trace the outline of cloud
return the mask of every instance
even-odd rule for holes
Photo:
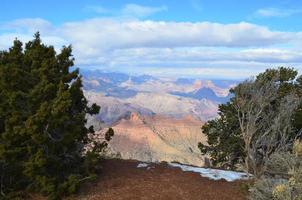
[[[34,34],[38,31],[43,35],[43,39],[46,44],[53,45],[59,50],[63,45],[68,45],[69,42],[58,32],[60,32],[59,28],[53,26],[49,21],[39,18],[25,18],[23,19],[19,19],[12,21],[0,24],[0,49],[6,49],[12,45],[14,39],[17,38],[22,41],[26,42],[32,39]],[[3,32],[1,35],[1,30]]]
[[[166,48],[212,46],[221,47],[263,47],[283,43],[287,43],[299,38],[298,33],[272,31],[265,27],[243,22],[235,24],[223,24],[207,22],[199,22],[195,23],[187,22],[142,21],[140,20],[133,20],[127,21],[112,19],[105,19],[100,18],[83,21],[67,23],[63,25],[62,29],[63,35],[71,41],[75,46],[79,45],[83,51],[82,53],[97,54],[104,50],[145,47],[150,48]]]
[[[128,4],[126,5],[125,5],[121,12],[122,14],[123,15],[136,17],[141,18],[149,16],[159,12],[166,11],[169,9],[165,6],[155,7],[144,6],[136,4]]]
[[[169,77],[186,76],[197,76],[207,78],[213,78],[216,74],[216,78],[245,78],[258,73],[270,67],[287,66],[294,67],[301,70],[302,56],[301,51],[277,49],[275,48],[255,48],[239,50],[238,49],[232,50],[221,48],[211,48],[205,47],[199,48],[193,48],[143,48],[121,49],[116,50],[95,57],[90,59],[78,60],[81,64],[87,68],[93,67],[107,70],[118,71],[147,73]]]
[[[98,13],[99,14],[108,14],[112,13],[112,10],[110,10],[101,6],[97,6],[93,5],[95,6],[89,5],[91,6],[86,6],[84,9],[85,11]]]
[[[296,14],[300,14],[302,13],[302,9],[287,9],[269,8],[258,9],[254,14],[254,16],[261,17],[286,17],[291,16]]]
[[[198,65],[204,62],[239,62],[247,62],[270,63],[302,63],[302,52],[298,51],[291,50],[273,49],[269,48],[265,49],[260,48],[256,49],[248,49],[232,51],[224,49],[214,48],[215,49],[201,48],[179,48],[173,49],[167,48],[163,49],[155,48],[145,48],[141,49],[137,49],[117,50],[111,54],[111,58],[117,62],[123,63],[129,62],[130,59],[136,62],[141,59],[140,64],[141,62],[156,63],[154,62],[161,63],[165,61],[170,65],[177,62],[184,63],[191,63],[191,65],[196,64]]]
[[[155,14],[159,12],[167,11],[169,9],[165,6],[154,7],[150,6],[145,6],[137,4],[125,4],[121,9],[117,10],[108,9],[102,6],[98,6],[94,5],[92,6],[90,5],[85,7],[84,10],[89,12],[93,12],[104,15],[112,16],[120,18],[144,18]]]
[[[169,22],[132,19],[104,18],[95,18],[81,21],[68,22],[58,26],[42,19],[22,19],[9,22],[0,25],[0,50],[8,48],[15,36],[24,41],[28,41],[36,31],[40,30],[43,41],[54,46],[58,49],[63,45],[72,44],[77,65],[82,67],[91,66],[98,68],[107,68],[119,70],[135,70],[143,72],[150,70],[154,73],[157,71],[169,74],[181,73],[195,75],[199,73],[217,74],[223,71],[228,74],[237,70],[242,71],[236,75],[247,76],[252,73],[260,71],[267,67],[280,65],[298,67],[302,65],[302,52],[298,46],[293,48],[294,43],[302,43],[302,32],[288,32],[274,31],[264,26],[243,22],[232,24],[224,24],[208,22]]]
[[[13,30],[17,32],[32,32],[37,30],[41,30],[41,31],[45,30],[49,31],[53,31],[53,27],[51,23],[49,21],[39,18],[22,18],[24,19],[19,19],[1,24],[0,25],[0,30]]]

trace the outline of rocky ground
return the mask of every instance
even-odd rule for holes
[[[242,181],[228,182],[224,180],[214,181],[207,178],[203,178],[199,174],[190,172],[184,172],[177,168],[170,167],[166,164],[152,164],[150,168],[136,168],[139,162],[135,161],[115,160],[107,160],[103,162],[103,169],[97,181],[84,186],[78,195],[71,199],[100,200],[175,200],[242,200],[246,199],[246,192],[243,188],[244,182]]]

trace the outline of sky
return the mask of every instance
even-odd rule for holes
[[[53,45],[58,52],[62,46],[72,44],[76,67],[87,70],[94,69],[123,72],[134,74],[148,74],[166,77],[196,77],[218,79],[244,79],[270,68],[281,66],[293,67],[302,72],[302,0],[173,0],[147,0],[143,1],[135,0],[87,0],[83,1],[65,0],[40,1],[36,0],[1,0],[0,13],[0,50],[6,50],[11,46],[13,39],[17,38],[24,42],[31,40],[34,33],[39,30],[44,44]]]

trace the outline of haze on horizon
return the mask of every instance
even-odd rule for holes
[[[5,50],[11,45],[11,41],[16,37],[25,42],[32,39],[34,32],[40,31],[43,41],[48,44],[54,44],[56,49],[60,49],[64,45],[72,44],[77,67],[85,70],[96,69],[138,74],[146,74],[170,77],[196,77],[216,79],[242,79],[258,73],[270,67],[287,66],[302,70],[302,29],[300,21],[302,14],[302,4],[297,0],[270,0],[266,1],[258,0],[243,3],[238,0],[223,1],[197,0],[180,1],[156,0],[134,1],[124,0],[99,0],[75,1],[67,0],[63,2],[56,0],[44,2],[36,0],[21,1],[2,0],[0,10],[0,50]]]

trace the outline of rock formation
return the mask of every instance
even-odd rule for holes
[[[131,113],[129,119],[123,119],[114,125],[113,127],[115,134],[109,145],[109,149],[111,153],[119,154],[124,159],[134,159],[142,161],[151,162],[164,161],[171,162],[173,161],[191,165],[202,166],[204,165],[204,161],[197,146],[198,142],[206,143],[206,138],[201,131],[202,122],[190,116],[179,119],[175,119],[158,115],[152,116],[142,116],[136,113]],[[96,137],[102,138],[104,131],[101,130],[97,133]]]

